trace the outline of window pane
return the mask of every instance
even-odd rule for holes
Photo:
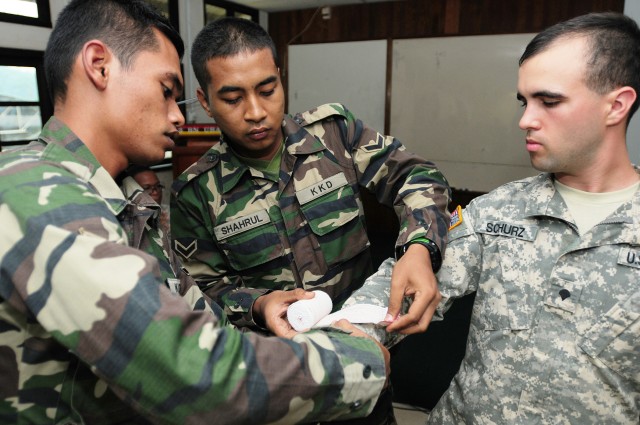
[[[0,142],[31,140],[37,139],[40,133],[42,126],[40,110],[39,106],[0,106]]]
[[[221,7],[205,4],[205,24],[214,21],[227,15],[226,9]]]
[[[37,5],[36,0],[2,0],[0,3],[0,12],[4,13],[35,18],[38,18],[38,9]]]
[[[5,102],[39,102],[39,97],[36,73],[36,67],[0,66],[0,101]]]
[[[252,16],[250,15],[239,12],[235,12],[234,15],[235,17],[244,19],[248,20],[252,20]]]
[[[146,2],[152,5],[162,12],[163,15],[167,18],[169,18],[169,0],[146,0]]]

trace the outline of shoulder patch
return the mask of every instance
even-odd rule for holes
[[[327,103],[310,110],[296,114],[292,119],[301,126],[309,125],[336,115],[346,119],[349,114],[344,105],[337,103]]]
[[[459,204],[456,209],[451,213],[449,230],[451,230],[459,225],[463,223],[462,207]]]

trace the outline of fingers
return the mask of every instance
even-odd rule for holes
[[[285,294],[291,295],[292,299],[296,300],[307,299],[311,299],[315,297],[315,292],[313,291],[307,291],[301,288],[297,288],[291,291],[285,291]]]
[[[341,319],[331,324],[333,327],[338,328],[342,330],[350,333],[355,336],[362,337],[370,337],[360,329],[356,327],[350,322],[346,319]]]
[[[429,324],[441,297],[437,287],[437,282],[428,262],[414,260],[414,262],[398,262],[392,274],[391,289],[388,311],[385,321],[390,323],[386,328],[388,332],[399,332],[405,334],[424,332]],[[413,301],[407,313],[399,316],[404,296],[411,296]],[[411,253],[420,254],[419,250]],[[401,261],[409,258],[402,257]]]
[[[394,280],[392,278],[391,288],[388,306],[387,313],[385,317],[384,321],[391,323],[395,321],[399,314],[401,310],[402,303],[404,298],[404,288],[399,286],[398,284],[394,284]]]
[[[294,330],[286,319],[282,317],[277,317],[272,319],[269,327],[273,334],[280,337],[291,338],[298,333]]]
[[[288,338],[294,337],[297,333],[292,327],[286,318],[287,310],[290,304],[303,299],[312,299],[316,294],[312,291],[306,291],[300,288],[288,291],[275,291],[269,294],[270,298],[264,309],[267,327],[271,332],[277,336]]]
[[[390,353],[387,348],[374,338],[368,335],[363,331],[355,326],[345,319],[342,319],[338,321],[333,323],[332,326],[351,333],[352,336],[357,337],[367,338],[373,341],[377,344],[381,351],[385,362],[385,372],[387,377],[389,377],[390,369]]]
[[[441,298],[440,292],[436,292],[436,293],[422,313],[417,310],[413,310],[416,306],[416,302],[414,302],[406,315],[400,317],[386,328],[387,332],[399,332],[403,334],[411,334],[424,332],[428,327],[439,303]]]

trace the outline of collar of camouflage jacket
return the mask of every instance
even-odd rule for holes
[[[42,160],[55,162],[84,182],[90,185],[105,202],[115,216],[121,213],[125,207],[127,202],[121,190],[114,180],[88,148],[65,124],[54,116],[50,118],[43,128],[39,139],[47,145],[42,156]]]
[[[529,193],[528,199],[526,204],[524,216],[529,218],[542,217],[553,217],[571,223],[573,219],[561,195],[557,191],[554,186],[552,174],[542,173],[529,179],[527,188],[523,190]],[[640,190],[637,190],[630,202],[625,202],[605,220],[601,224],[603,229],[598,234],[598,239],[605,237],[620,243],[640,244],[640,235],[635,230],[640,224]],[[594,244],[595,240],[585,241],[585,244]],[[640,176],[640,169],[636,165],[635,170]],[[617,236],[612,235],[611,232],[615,232]]]
[[[282,125],[285,148],[282,155],[306,156],[323,150],[326,148],[316,137],[295,121],[289,116],[285,116]],[[221,163],[222,193],[226,193],[234,188],[240,180],[246,171],[255,176],[257,172],[262,175],[259,171],[254,172],[242,161],[234,154],[223,134],[220,144],[214,147]],[[287,170],[289,174],[293,170]],[[282,163],[287,163],[283,159]]]

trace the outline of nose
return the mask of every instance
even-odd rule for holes
[[[246,103],[247,105],[245,112],[245,120],[252,122],[258,123],[262,121],[266,116],[266,111],[262,105],[259,97],[254,95],[248,97]]]
[[[172,123],[177,127],[184,125],[185,121],[184,115],[182,113],[177,103],[178,102],[172,102],[169,111],[169,118]]]
[[[519,121],[519,127],[523,130],[539,129],[540,125],[540,119],[536,116],[535,109],[531,105],[527,105],[524,109],[523,115]]]

